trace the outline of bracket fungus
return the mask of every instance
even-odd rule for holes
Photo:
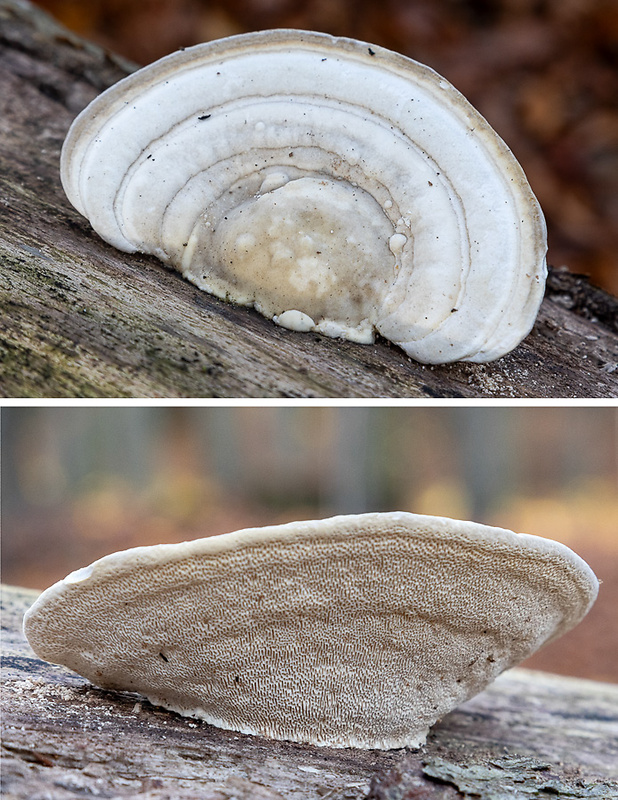
[[[235,36],[178,51],[132,74],[100,95],[75,119],[62,149],[61,178],[67,196],[105,241],[124,251],[154,254],[203,289],[223,299],[252,307],[284,327],[371,343],[377,331],[420,362],[490,361],[512,350],[530,331],[542,300],[546,274],[546,230],[543,215],[518,162],[489,124],[450,83],[426,66],[388,50],[351,39],[295,30],[272,30]]]
[[[136,548],[104,557],[46,590],[25,615],[24,631],[34,651],[41,658],[66,665],[103,688],[140,692],[156,705],[235,731],[319,745],[384,749],[422,746],[431,725],[509,668],[577,624],[595,601],[599,583],[588,565],[564,545],[542,538],[458,520],[394,512],[345,516],[246,530],[183,543]]]

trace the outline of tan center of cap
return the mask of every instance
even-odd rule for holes
[[[300,309],[317,323],[327,319],[345,328],[371,328],[376,316],[377,300],[385,294],[389,276],[394,280],[396,260],[388,245],[393,233],[392,225],[376,201],[360,188],[321,177],[304,177],[284,183],[244,203],[227,213],[214,232],[206,225],[199,233],[200,243],[194,252],[193,260],[207,256],[215,264],[218,276],[233,287],[241,287],[244,295],[253,297],[256,306],[269,317],[292,309]]]

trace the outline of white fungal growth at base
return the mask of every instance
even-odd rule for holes
[[[313,319],[306,314],[297,310],[287,310],[281,314],[273,317],[273,321],[277,324],[290,330],[301,332],[306,332],[314,329],[315,323]]]
[[[242,35],[185,49],[138,71],[100,95],[75,121],[63,146],[61,172],[66,195],[104,239],[123,250],[155,254],[201,288],[221,298],[254,307],[270,319],[291,308],[309,316],[319,332],[370,343],[378,331],[421,362],[489,361],[513,349],[531,329],[542,298],[545,278],[546,231],[542,214],[518,162],[490,126],[447,81],[425,66],[382,48],[376,58],[366,43],[311,32],[280,30]]]
[[[24,617],[24,632],[38,657],[68,666],[104,688],[139,692],[156,704],[231,730],[334,747],[392,748],[421,746],[428,729],[441,717],[478,692],[502,672],[577,624],[595,601],[599,583],[588,566],[567,547],[545,539],[462,521],[395,512],[346,516],[247,530],[178,544],[136,548],[108,556],[90,565],[88,582],[61,581],[43,593]]]

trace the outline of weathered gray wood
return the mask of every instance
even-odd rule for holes
[[[84,796],[141,798],[147,800],[198,798],[205,800],[277,800],[358,800],[365,797],[379,799],[479,797],[483,800],[556,796],[618,798],[618,687],[514,669],[500,677],[490,688],[447,716],[431,732],[427,746],[418,751],[381,751],[341,750],[298,745],[229,732],[155,708],[137,696],[101,691],[70,671],[38,660],[22,637],[21,624],[24,611],[37,595],[30,590],[2,587],[2,684],[3,796],[12,800],[63,800]]]
[[[58,171],[60,147],[72,118],[100,91],[127,73],[127,65],[67,32],[23,0],[0,0],[0,302],[0,395],[15,397],[126,397],[618,397],[618,301],[570,274],[554,273],[533,334],[511,354],[490,365],[422,366],[382,340],[370,347],[281,329],[251,310],[224,304],[195,288],[153,258],[123,254],[103,243],[70,205],[61,188]]]

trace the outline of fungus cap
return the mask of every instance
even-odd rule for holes
[[[74,120],[62,150],[61,179],[68,198],[106,241],[125,251],[151,253],[176,268],[190,281],[220,298],[251,306],[283,326],[369,343],[378,332],[421,362],[444,363],[459,360],[490,361],[513,349],[531,330],[543,295],[546,273],[546,230],[543,215],[518,161],[488,123],[447,80],[418,62],[368,43],[308,31],[269,30],[235,36],[178,51],[132,74],[100,95]]]
[[[578,623],[595,600],[599,583],[588,565],[567,547],[543,538],[452,519],[393,512],[343,516],[240,531],[184,543],[135,548],[104,557],[44,591],[24,617],[24,631],[34,651],[40,658],[67,666],[103,688],[140,692],[156,705],[235,731],[321,745],[387,749],[421,745],[434,722],[482,689],[496,677]]]

